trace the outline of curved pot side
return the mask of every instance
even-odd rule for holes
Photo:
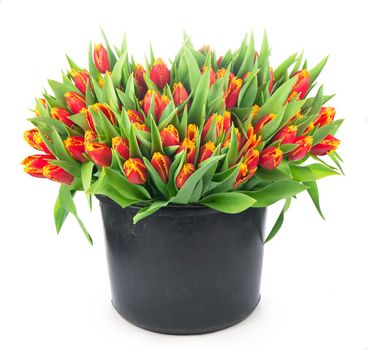
[[[204,333],[228,327],[244,319],[256,306],[260,297],[260,283],[263,255],[263,236],[265,217],[265,209],[252,208],[238,214],[226,214],[204,207],[195,206],[167,207],[133,225],[133,217],[139,209],[135,207],[122,208],[108,198],[99,196],[106,237],[106,245],[113,305],[120,315],[132,323],[146,329],[163,333],[180,334]]]

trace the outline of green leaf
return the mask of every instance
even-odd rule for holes
[[[201,74],[200,69],[196,60],[191,51],[191,50],[186,47],[183,48],[184,54],[184,58],[186,62],[188,68],[190,85],[190,89],[193,90],[196,88],[201,77]]]
[[[255,204],[256,200],[242,193],[234,192],[229,192],[223,193],[212,194],[206,197],[199,202],[213,209],[223,212],[231,214],[235,214],[243,211]]]
[[[188,118],[189,123],[193,123],[197,125],[201,125],[202,120],[204,120],[206,115],[206,102],[208,97],[209,91],[210,67],[207,67],[206,71],[201,77],[198,84],[195,92],[193,101],[191,107],[189,111]]]
[[[292,176],[296,181],[303,182],[308,182],[315,181],[328,176],[335,175],[339,175],[339,173],[322,164],[317,163],[306,166],[300,166],[292,164],[289,165]]]
[[[291,55],[274,70],[274,80],[277,81],[286,73],[288,68],[294,63],[297,56],[297,53],[294,53],[296,54]]]
[[[144,218],[154,213],[163,207],[167,206],[169,203],[169,201],[158,201],[153,203],[148,207],[141,208],[138,212],[134,217],[133,220],[134,224],[135,224]]]
[[[84,163],[81,165],[81,178],[83,186],[84,191],[86,191],[90,188],[93,174],[94,164],[93,162],[89,161]],[[91,210],[91,203],[92,205],[91,199],[91,195],[87,194],[86,195],[89,207]]]
[[[75,217],[81,228],[85,236],[89,242],[90,244],[94,244],[91,237],[77,213],[77,212],[70,189],[70,186],[65,185],[61,185],[60,188],[58,200],[59,200],[59,205],[69,212]]]
[[[112,107],[116,109],[118,109],[118,102],[116,94],[112,80],[108,73],[106,74],[104,78],[104,82],[102,96],[102,103],[106,103]]]
[[[308,187],[307,191],[315,206],[320,216],[325,220],[325,218],[322,212],[320,205],[318,189],[316,181],[312,181],[310,182],[304,182],[304,184]]]
[[[256,203],[252,206],[257,207],[266,207],[277,202],[282,199],[293,196],[307,189],[307,186],[296,181],[290,180],[282,180],[273,183],[259,190],[255,191],[246,191],[242,192],[256,200]]]
[[[198,169],[191,175],[182,187],[177,194],[172,200],[173,203],[184,204],[188,203],[197,184],[206,172],[214,166],[217,166],[219,160],[223,158],[226,155],[221,155],[219,156],[213,156],[204,161],[200,164]]]
[[[143,159],[146,166],[149,174],[153,182],[157,188],[165,197],[166,198],[168,198],[168,194],[167,185],[161,178],[151,163],[148,159],[144,157]]]
[[[288,209],[290,205],[291,201],[291,197],[288,197],[285,202],[285,204],[280,214],[273,227],[271,231],[268,235],[264,243],[266,243],[270,241],[276,235],[280,229],[283,223],[284,219],[284,215],[285,213]]]
[[[315,67],[309,70],[310,76],[310,84],[312,84],[316,79],[319,75],[324,67],[327,61],[329,56],[327,56],[319,62]]]
[[[69,213],[68,209],[67,211],[61,204],[60,201],[60,197],[59,194],[55,202],[54,209],[54,220],[56,228],[57,234],[59,233],[61,229],[63,224],[67,217]],[[71,194],[74,195],[74,193]]]
[[[259,111],[257,115],[254,117],[253,122],[255,124],[263,117],[271,113],[278,114],[282,108],[287,99],[292,88],[297,78],[298,77],[294,77],[289,80],[279,87],[272,95],[262,106]]]

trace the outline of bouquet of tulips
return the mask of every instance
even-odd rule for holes
[[[334,120],[335,108],[322,106],[333,96],[325,96],[321,85],[311,98],[309,93],[315,86],[315,81],[326,62],[327,57],[310,70],[301,55],[293,54],[273,70],[269,63],[270,51],[265,33],[260,52],[255,50],[253,35],[246,36],[238,50],[219,56],[206,45],[197,51],[186,34],[182,46],[169,66],[151,51],[144,65],[138,64],[128,53],[125,37],[120,48],[112,49],[102,31],[105,43],[89,47],[88,70],[79,66],[67,56],[70,68],[62,77],[62,82],[48,80],[52,93],[44,92],[43,97],[36,100],[35,116],[29,120],[35,127],[25,132],[24,136],[29,145],[42,153],[29,156],[23,160],[24,171],[35,177],[46,178],[61,183],[54,210],[55,223],[58,232],[69,212],[75,216],[89,240],[90,236],[78,216],[73,197],[76,191],[85,191],[90,204],[92,195],[105,195],[123,207],[134,205],[141,207],[134,219],[135,223],[169,204],[183,205],[198,204],[228,213],[238,213],[250,207],[266,207],[284,198],[285,204],[273,229],[266,240],[271,239],[279,229],[292,198],[306,189],[321,216],[316,180],[342,171],[340,165],[341,159],[336,150],[340,142],[334,136],[343,120]],[[333,162],[333,167],[325,161],[325,156]]]

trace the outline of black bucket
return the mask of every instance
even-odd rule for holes
[[[140,208],[134,207],[122,208],[107,197],[99,196],[104,225],[113,305],[119,314],[133,324],[152,331],[174,334],[194,334],[210,332],[231,326],[246,318],[255,308],[260,298],[260,284],[263,255],[263,236],[265,217],[265,209],[252,208],[238,214],[225,214],[202,206],[172,206],[164,208],[134,225],[133,217]]]

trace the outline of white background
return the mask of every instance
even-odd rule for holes
[[[0,145],[1,208],[0,233],[0,348],[5,350],[16,349],[211,349],[352,350],[367,349],[367,219],[366,204],[367,82],[366,11],[362,6],[363,1],[329,2],[261,1],[207,1],[128,1],[12,1],[2,1],[0,8]],[[150,40],[156,52],[165,59],[174,55],[181,42],[183,27],[190,33],[196,45],[209,44],[221,52],[238,47],[245,32],[254,30],[259,48],[263,30],[267,30],[271,46],[273,67],[291,53],[304,49],[311,67],[327,54],[331,54],[329,62],[319,79],[325,86],[325,93],[338,93],[331,103],[337,108],[337,117],[347,119],[337,136],[343,140],[339,152],[345,160],[346,177],[329,178],[320,182],[321,199],[327,221],[320,220],[306,194],[300,195],[287,214],[285,224],[276,238],[266,246],[262,286],[262,300],[255,312],[244,322],[232,328],[208,335],[180,337],[154,334],[132,326],[119,317],[111,306],[101,221],[97,201],[92,214],[86,212],[84,200],[80,195],[80,211],[93,235],[95,246],[89,246],[73,219],[69,218],[59,236],[54,231],[52,212],[58,186],[50,182],[31,178],[23,173],[19,162],[32,151],[22,140],[23,131],[32,126],[25,120],[33,115],[28,109],[34,107],[34,97],[39,95],[48,78],[59,78],[60,71],[68,67],[63,53],[68,53],[78,64],[85,65],[89,40],[100,41],[99,25],[103,26],[112,43],[119,45],[124,32],[127,33],[130,52],[140,61],[148,51]],[[269,210],[268,225],[269,229],[280,208],[276,206]]]

